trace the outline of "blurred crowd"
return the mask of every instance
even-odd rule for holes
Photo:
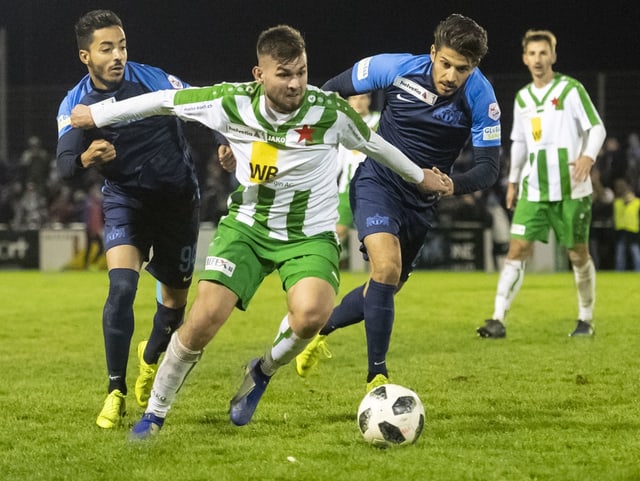
[[[35,230],[45,227],[62,227],[77,223],[96,226],[95,205],[101,202],[100,188],[104,180],[95,169],[88,169],[72,180],[62,180],[58,175],[54,152],[47,151],[38,137],[32,136],[27,139],[25,148],[19,158],[12,161],[0,159],[0,228],[18,230]],[[204,129],[192,128],[189,135],[200,182],[202,199],[201,221],[216,223],[226,210],[226,200],[228,195],[235,186],[233,177],[222,169],[217,161],[214,140],[209,131]]]
[[[615,137],[609,137],[606,141],[592,171],[593,197],[592,225],[590,238],[592,255],[597,268],[607,269],[640,271],[640,235],[639,231],[640,189],[640,136],[636,133],[631,133],[624,143]]]
[[[89,234],[100,240],[100,211],[95,211],[101,204],[100,186],[103,180],[95,170],[90,169],[71,181],[62,181],[57,174],[55,154],[46,150],[37,136],[29,137],[24,150],[17,160],[0,160],[0,228],[18,230],[35,230],[45,227],[62,227],[72,224],[85,224]],[[635,132],[623,139],[611,136],[606,141],[592,171],[593,192],[593,214],[591,232],[591,252],[597,269],[640,271],[640,235],[638,226],[640,203],[640,136]],[[509,160],[505,150],[502,160],[500,181],[489,191],[441,199],[439,224],[446,227],[454,222],[469,222],[480,223],[492,231],[494,263],[499,266],[508,248],[510,216],[504,205]],[[215,224],[226,211],[226,197],[236,186],[233,176],[224,171],[217,160],[215,140],[208,130],[198,127],[190,127],[187,132],[198,171],[202,198],[201,221]],[[457,169],[465,170],[473,159],[468,152],[463,152],[455,165]]]

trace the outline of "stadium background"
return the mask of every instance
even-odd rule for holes
[[[359,58],[382,52],[427,52],[436,23],[451,13],[458,12],[472,17],[488,30],[489,51],[480,68],[492,81],[503,112],[503,145],[508,145],[513,97],[518,88],[531,79],[521,60],[520,38],[527,28],[548,28],[557,34],[559,42],[556,70],[577,77],[585,85],[603,118],[609,135],[624,140],[631,132],[640,132],[640,64],[636,48],[640,9],[633,1],[585,2],[452,1],[448,2],[360,0],[328,0],[323,2],[242,0],[231,2],[196,0],[181,2],[120,1],[0,0],[0,83],[0,156],[10,163],[17,161],[30,136],[38,136],[47,150],[54,154],[57,137],[55,119],[59,103],[67,91],[87,72],[78,59],[73,25],[82,13],[95,8],[113,9],[123,20],[128,41],[129,59],[158,66],[198,86],[223,81],[248,81],[255,61],[255,42],[260,30],[281,23],[288,23],[301,30],[307,41],[311,84],[318,85],[352,65]],[[195,147],[206,150],[211,145],[204,141]]]
[[[250,79],[250,70],[255,62],[254,46],[257,35],[262,29],[280,23],[288,23],[300,29],[307,40],[311,83],[319,84],[350,66],[358,58],[381,52],[425,52],[430,44],[435,24],[450,13],[458,12],[471,16],[488,30],[490,51],[480,67],[494,84],[504,114],[503,133],[508,136],[514,91],[530,78],[520,59],[520,38],[527,27],[549,28],[557,34],[559,41],[557,70],[578,77],[586,86],[604,117],[609,133],[621,136],[640,129],[640,63],[636,48],[640,18],[640,8],[634,1],[577,2],[452,1],[448,2],[363,0],[310,2],[287,0],[238,0],[231,2],[197,0],[164,2],[134,1],[0,0],[0,28],[6,29],[7,83],[7,139],[9,157],[17,155],[30,135],[39,135],[47,149],[54,149],[56,140],[55,115],[61,98],[87,71],[78,59],[73,26],[79,15],[92,8],[111,8],[122,17],[127,35],[130,59],[159,66],[194,84],[207,84],[222,80],[244,81]]]
[[[228,398],[237,384],[240,366],[271,334],[283,299],[277,277],[270,276],[252,303],[251,313],[238,313],[190,379],[166,434],[158,444],[138,450],[125,440],[125,430],[107,434],[93,427],[96,404],[103,394],[97,373],[104,362],[100,317],[107,276],[101,272],[47,274],[30,271],[0,273],[2,306],[0,417],[0,478],[4,481],[68,479],[87,481],[182,479],[342,480],[437,479],[512,481],[543,479],[550,481],[639,480],[638,358],[638,279],[636,273],[598,273],[598,335],[581,343],[565,336],[575,316],[573,275],[529,276],[513,313],[513,328],[507,343],[487,343],[476,339],[474,327],[491,308],[498,275],[417,272],[401,293],[392,345],[395,381],[417,388],[428,409],[428,428],[416,448],[379,452],[362,443],[353,418],[362,393],[360,368],[366,355],[363,331],[349,328],[332,345],[334,358],[309,385],[300,382],[292,369],[283,371],[250,431],[239,431],[227,421]],[[80,13],[95,7],[112,8],[124,18],[132,59],[159,65],[195,83],[247,79],[254,61],[253,44],[258,31],[279,21],[299,27],[308,39],[312,82],[320,83],[362,56],[384,51],[425,52],[436,21],[455,10],[473,16],[489,30],[490,51],[481,68],[494,82],[504,113],[505,135],[509,134],[512,94],[529,77],[519,59],[519,37],[530,26],[553,28],[560,38],[558,70],[580,77],[596,101],[611,133],[621,136],[639,130],[640,62],[636,47],[640,23],[638,2],[607,1],[503,2],[355,1],[294,2],[284,1],[154,1],[0,0],[0,28],[7,28],[8,59],[6,96],[9,110],[4,120],[12,156],[18,156],[30,134],[40,135],[50,152],[55,148],[55,112],[62,96],[85,72],[78,60],[71,27]],[[142,277],[137,298],[136,343],[146,330],[155,310],[155,285],[150,275]],[[363,283],[366,276],[342,275],[343,292]],[[129,420],[141,413],[131,410]]]

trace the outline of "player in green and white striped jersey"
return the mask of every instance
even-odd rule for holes
[[[518,92],[514,102],[514,115],[512,132],[511,163],[506,202],[508,208],[513,208],[517,201],[512,222],[510,246],[498,284],[493,316],[477,332],[481,337],[502,338],[506,336],[505,317],[523,282],[526,259],[533,253],[533,241],[548,242],[549,230],[553,230],[559,242],[567,248],[574,273],[578,296],[578,319],[576,327],[570,336],[593,335],[596,271],[587,246],[591,217],[591,186],[590,171],[607,134],[600,117],[583,85],[574,78],[554,72],[553,65],[556,60],[556,39],[553,33],[545,30],[528,30],[523,39],[523,61],[530,71],[533,81]]]
[[[420,182],[424,172],[395,148],[373,133],[362,118],[338,94],[325,92],[308,84],[305,91],[291,96],[303,103],[292,113],[282,113],[269,106],[263,83],[258,81],[249,83],[221,83],[210,87],[169,90],[143,95],[125,102],[91,105],[92,120],[98,126],[139,119],[154,115],[175,115],[184,120],[199,122],[222,133],[230,142],[236,161],[235,175],[241,187],[230,197],[229,216],[270,238],[284,240],[308,237],[323,232],[334,231],[337,218],[337,188],[335,178],[338,146],[365,152],[396,171],[410,182]],[[290,215],[299,208],[304,208],[304,215]],[[433,182],[437,180],[435,174],[427,170]]]
[[[230,405],[230,420],[238,426],[249,422],[270,379],[278,368],[294,359],[327,321],[333,308],[339,281],[339,246],[335,233],[338,198],[336,178],[338,145],[360,150],[394,170],[406,180],[415,183],[421,191],[437,195],[451,193],[454,188],[450,178],[436,169],[422,169],[371,130],[344,99],[307,84],[307,62],[304,41],[298,31],[288,26],[279,26],[264,31],[257,40],[258,64],[253,70],[255,82],[218,84],[210,87],[156,92],[119,102],[75,107],[71,121],[74,127],[87,128],[134,120],[154,115],[176,115],[185,120],[197,121],[224,134],[229,141],[236,160],[236,176],[241,186],[229,197],[229,214],[221,220],[209,250],[197,295],[184,325],[173,335],[155,380],[147,410],[132,432],[133,438],[146,438],[159,430],[178,390],[208,344],[236,307],[244,310],[264,278],[277,268],[287,295],[288,312],[283,319],[273,344],[262,357],[252,360],[247,367],[244,381]]]

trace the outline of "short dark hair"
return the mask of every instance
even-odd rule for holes
[[[259,36],[257,42],[256,49],[258,57],[268,55],[281,62],[285,63],[293,60],[299,57],[305,52],[306,48],[304,39],[299,31],[294,28],[287,25],[279,25],[263,31]]]
[[[454,50],[468,59],[474,65],[478,65],[488,51],[488,44],[487,33],[485,29],[479,25],[472,19],[459,14],[452,14],[438,24],[434,32],[434,44],[436,51],[444,47]]]
[[[76,23],[74,28],[78,47],[81,50],[87,50],[93,39],[93,34],[96,30],[109,27],[116,26],[123,28],[122,20],[113,12],[109,10],[94,10],[86,13],[81,16]]]

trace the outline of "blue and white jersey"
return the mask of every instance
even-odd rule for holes
[[[58,130],[57,165],[62,178],[69,178],[82,169],[78,158],[89,146],[93,140],[106,139],[116,147],[116,160],[96,167],[107,181],[127,190],[150,190],[168,192],[195,192],[197,188],[197,178],[193,160],[184,136],[181,121],[175,117],[155,116],[138,122],[122,123],[107,127],[88,130],[75,129],[70,126],[71,110],[78,104],[90,105],[101,102],[114,102],[149,92],[166,89],[180,89],[190,85],[158,68],[133,62],[127,62],[123,80],[116,90],[106,91],[95,89],[88,74],[69,92],[60,105],[57,117]]]
[[[395,54],[379,54],[359,61],[350,69],[328,81],[322,89],[338,92],[343,97],[382,89],[384,96],[384,105],[377,133],[397,147],[414,162],[422,168],[436,167],[453,177],[456,195],[487,188],[495,183],[499,170],[498,154],[501,140],[500,109],[492,86],[479,69],[475,68],[464,84],[452,96],[439,96],[431,77],[432,62],[429,55]],[[415,188],[405,182],[389,169],[368,159],[361,166],[370,174],[392,183],[422,204]],[[473,145],[476,167],[465,173],[456,173],[452,167],[460,152],[470,139]]]

